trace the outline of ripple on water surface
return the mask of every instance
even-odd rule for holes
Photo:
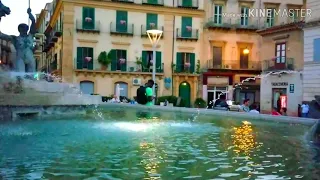
[[[287,133],[287,129],[274,126],[250,125],[230,120],[205,120],[200,119],[196,122],[172,121],[158,120],[125,122],[119,121],[100,122],[83,120],[63,120],[33,121],[5,124],[0,124],[0,152],[3,156],[0,160],[0,179],[100,179],[153,179],[244,179],[249,177],[259,179],[270,179],[303,178],[308,170],[298,168],[311,162],[309,157],[310,153],[301,141],[301,137],[305,131],[304,127],[299,127],[303,130],[289,129],[294,133]],[[264,131],[277,133],[265,134]],[[287,137],[291,137],[289,142]]]

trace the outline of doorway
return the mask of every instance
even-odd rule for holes
[[[215,101],[219,98],[221,94],[224,94],[227,99],[228,95],[228,87],[218,87],[214,86],[214,87],[209,88],[208,93],[207,100],[209,108],[213,106]],[[210,103],[211,101],[211,105]]]
[[[190,84],[186,82],[182,82],[179,86],[179,97],[180,97],[185,101],[185,105],[186,107],[190,107],[191,103],[190,104],[191,100],[190,101],[191,97],[191,89]]]
[[[276,44],[276,53],[275,68],[278,69],[284,69],[286,66],[286,43],[278,43],[280,44]]]
[[[218,69],[222,68],[222,48],[220,47],[213,47],[213,68],[217,68]]]
[[[245,54],[243,53],[245,49],[243,48],[241,48],[240,51],[240,69],[248,69],[249,65],[249,54]]]
[[[270,108],[277,108],[279,109],[278,105],[278,101],[281,95],[282,96],[287,96],[287,88],[273,88],[272,91],[272,107]]]

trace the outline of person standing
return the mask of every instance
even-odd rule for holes
[[[250,99],[246,99],[242,102],[244,103],[240,106],[240,111],[243,112],[249,112],[250,110],[249,105]]]
[[[154,81],[152,80],[148,80],[148,81],[146,85],[147,86],[140,86],[142,87],[138,88],[137,93],[137,102],[142,105],[151,106],[153,105],[153,98],[154,100],[153,92],[152,88],[154,84]]]
[[[302,117],[307,118],[309,113],[309,105],[305,103],[304,102],[301,106],[302,112]]]
[[[253,104],[252,106],[252,110],[249,111],[250,113],[259,114],[261,113],[257,110],[257,105]]]

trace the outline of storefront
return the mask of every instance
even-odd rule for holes
[[[282,108],[287,108],[287,114],[290,116],[298,116],[298,105],[302,103],[302,77],[301,73],[297,72],[297,73],[288,74],[284,73],[280,75],[270,75],[262,79],[261,86],[261,103],[260,107],[262,113],[270,114],[273,108],[279,109]]]

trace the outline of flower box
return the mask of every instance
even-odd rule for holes
[[[190,26],[186,26],[187,31],[191,32],[192,31],[192,27]]]
[[[149,23],[149,26],[153,28],[154,26],[155,28],[155,23]]]
[[[85,57],[85,59],[88,63],[89,62],[92,60],[92,57]]]
[[[121,64],[125,64],[126,60],[122,58],[120,59],[119,60],[120,65]]]
[[[88,17],[86,17],[85,20],[87,22],[92,22],[92,18]]]
[[[120,20],[120,24],[123,25],[127,24],[126,23],[126,21],[124,20]]]
[[[192,65],[190,63],[186,63],[183,65],[187,68],[188,68]]]

